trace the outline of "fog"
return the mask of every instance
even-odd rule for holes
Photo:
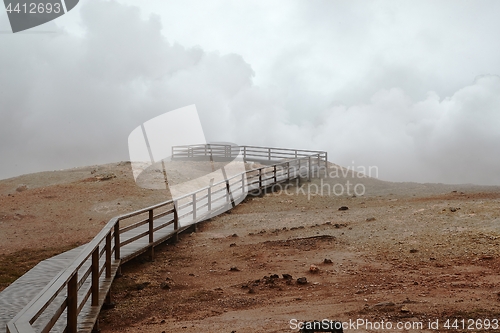
[[[145,121],[169,111],[191,104],[196,104],[207,141],[227,141],[243,144],[328,150],[330,161],[348,167],[376,166],[383,180],[500,185],[500,61],[500,44],[498,40],[500,3],[491,1],[472,2],[326,1],[187,1],[180,3],[146,1],[138,7],[131,1],[80,1],[76,8],[61,18],[24,33],[0,35],[0,179],[27,173],[128,160],[127,138],[131,131]],[[0,30],[9,31],[7,16],[0,11]]]

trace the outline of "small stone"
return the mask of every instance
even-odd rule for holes
[[[236,245],[236,243],[232,243],[231,242],[230,247],[235,247]]]
[[[16,189],[17,192],[21,192],[27,190],[28,188],[28,186],[24,184],[20,184]]]
[[[452,212],[456,212],[457,209],[453,207],[451,207],[450,210]]]
[[[230,268],[230,271],[241,271],[235,266],[234,266]]]
[[[367,223],[368,222],[374,221],[377,219],[373,217],[368,217],[370,218],[366,218]]]
[[[406,307],[406,306],[402,306],[400,311],[404,313],[407,313],[411,311]]]
[[[281,275],[284,277],[282,278],[286,280],[290,280],[292,279],[292,275],[286,273]]]
[[[332,260],[330,259],[325,258],[323,262],[325,264],[332,264]]]
[[[309,268],[309,271],[313,273],[317,273],[319,271],[319,267],[313,264],[311,264]]]
[[[416,253],[419,251],[416,249],[412,249],[408,252],[412,253]]]
[[[341,207],[337,209],[340,211],[345,211],[349,209],[347,206],[341,206]]]
[[[171,286],[167,283],[163,283],[160,285],[161,289],[166,290],[170,290],[171,288]]]
[[[306,277],[301,277],[297,279],[297,283],[303,285],[307,284],[307,280]]]
[[[279,275],[275,274],[272,274],[270,277],[270,279],[279,279]]]
[[[235,233],[230,236],[232,237],[237,237],[239,236]]]

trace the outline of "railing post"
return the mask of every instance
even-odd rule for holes
[[[149,243],[153,243],[154,241],[153,229],[154,229],[153,211],[152,209],[148,211],[149,213],[148,219],[149,229]]]
[[[197,208],[196,201],[196,193],[193,193],[192,195],[192,199],[193,215],[193,221],[197,220],[196,219],[196,212]]]
[[[67,289],[67,322],[66,333],[77,333],[77,321],[78,315],[77,311],[78,303],[78,292],[77,288],[78,278],[78,274],[76,271],[75,273],[68,282]]]
[[[290,180],[290,162],[287,162],[287,182],[291,181]]]
[[[174,201],[174,225],[175,237],[175,241],[178,241],[178,233],[179,225],[177,206],[178,207],[177,201]]]
[[[244,146],[243,149],[243,161],[246,162],[246,146]]]
[[[207,205],[208,211],[211,211],[212,207],[211,206],[212,202],[211,204],[212,189],[211,191],[212,187],[211,184],[210,184],[207,190],[208,191],[207,196]]]
[[[98,245],[94,251],[93,250],[92,257],[92,267],[91,271],[92,277],[92,285],[91,287],[92,291],[92,295],[91,306],[98,306],[99,304],[99,247]]]
[[[243,173],[241,174],[242,178],[241,180],[242,184],[242,194],[244,194],[244,190],[245,182],[246,173]]]
[[[262,188],[262,168],[257,169],[259,170],[259,189]]]
[[[268,148],[268,160],[271,160],[271,148]]]
[[[325,177],[328,177],[328,154],[325,150]]]
[[[114,231],[115,249],[115,258],[116,260],[120,260],[120,234],[119,221],[118,219],[114,226]]]
[[[274,184],[278,183],[277,182],[277,169],[275,164],[274,166],[273,171],[274,177],[273,175],[274,179]]]
[[[151,210],[149,210],[148,220],[149,228],[149,240],[150,246],[149,251],[150,259],[153,260],[154,258],[154,245],[153,247],[154,239],[154,230],[153,232],[154,226],[154,213],[152,208]]]
[[[106,264],[106,278],[111,278],[111,255],[112,257],[111,248],[111,232],[109,232],[106,237]]]
[[[308,172],[308,180],[310,183],[311,179],[312,166],[311,161],[312,163],[311,159],[311,155],[309,155],[308,160],[309,169]]]

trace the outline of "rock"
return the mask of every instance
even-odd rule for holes
[[[366,218],[367,223],[368,222],[374,221],[377,219],[373,217],[368,217],[370,218]]]
[[[327,259],[325,258],[323,262],[325,264],[332,264],[333,263],[331,259]]]
[[[453,207],[451,207],[450,210],[452,212],[456,212],[457,209]]]
[[[346,206],[341,206],[341,207],[337,209],[340,211],[344,211],[350,209]]]
[[[419,251],[416,249],[410,249],[410,251],[408,252],[412,253],[416,253]]]
[[[232,243],[231,242],[230,247],[235,247],[236,245],[236,243]]]
[[[301,277],[297,279],[297,283],[303,285],[307,284],[307,280],[306,277]]]
[[[279,275],[275,274],[272,274],[270,277],[270,279],[279,279]]]
[[[418,302],[410,300],[408,297],[401,303],[405,304],[409,304],[416,303]]]
[[[237,237],[239,236],[235,233],[230,236],[232,237]]]
[[[407,313],[411,311],[406,307],[406,306],[402,306],[400,311],[404,313]]]
[[[287,280],[291,280],[292,279],[292,275],[285,273],[283,275],[282,273],[283,279]]]
[[[114,173],[108,172],[110,173],[103,173],[95,176],[95,179],[98,181],[104,181],[109,180],[117,177],[116,176]]]
[[[319,271],[319,267],[313,264],[311,264],[309,268],[309,271],[313,273],[317,273]]]
[[[28,188],[28,186],[24,184],[20,184],[16,189],[17,192],[21,192],[27,190]]]
[[[166,290],[170,290],[171,288],[171,287],[167,282],[166,284],[165,282],[161,284],[160,287],[161,289]]]
[[[230,271],[241,271],[235,266],[234,266],[230,268]]]
[[[150,283],[151,282],[144,282],[142,283],[136,284],[136,286],[135,286],[137,290],[142,290],[147,287]]]

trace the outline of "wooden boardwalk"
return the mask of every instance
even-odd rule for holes
[[[271,166],[249,171],[234,182],[228,181],[222,186],[222,190],[202,189],[186,197],[188,202],[175,201],[171,202],[173,208],[168,208],[167,203],[147,208],[112,220],[92,242],[48,259],[44,260],[0,293],[0,333],[7,327],[6,332],[14,333],[53,332],[67,332],[69,326],[74,325],[74,332],[91,332],[119,266],[125,262],[147,251],[153,256],[154,247],[201,221],[208,219],[230,209],[244,200],[249,192],[269,187],[282,182],[293,180],[300,176],[301,168],[290,168],[290,162],[286,162],[287,168]],[[120,227],[119,221],[149,213],[148,218]],[[306,161],[309,172],[318,168],[320,159],[318,154],[318,164],[313,165],[310,157]],[[165,211],[154,216],[153,210],[158,210],[162,206]],[[74,278],[74,284],[70,283],[70,277]],[[73,314],[75,320],[70,320]],[[25,317],[31,318],[28,322]]]

